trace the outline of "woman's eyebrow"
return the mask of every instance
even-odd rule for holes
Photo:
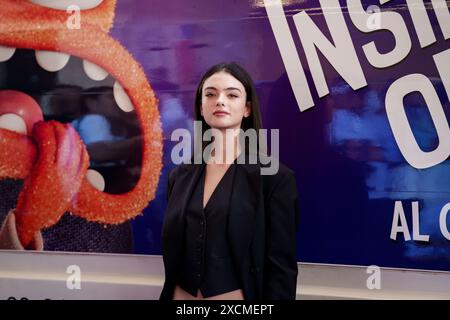
[[[227,91],[236,90],[240,92],[242,91],[238,88],[233,87],[230,87],[225,89]]]
[[[225,91],[238,90],[236,91],[242,92],[239,88],[231,87],[229,87],[225,89]],[[219,90],[214,87],[207,87],[203,89],[206,90],[214,90],[218,91],[216,90]]]

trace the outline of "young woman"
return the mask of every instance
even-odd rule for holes
[[[250,161],[251,149],[248,143],[240,144],[239,133],[251,129],[257,130],[261,128],[260,108],[253,83],[247,72],[235,63],[223,63],[214,66],[204,75],[197,89],[195,105],[195,118],[202,123],[202,135],[197,135],[194,139],[202,139],[205,130],[212,129],[226,138],[219,140],[217,134],[210,144],[210,156],[199,164],[183,164],[170,171],[168,182],[168,203],[162,233],[163,257],[166,277],[160,299],[295,299],[297,276],[296,245],[296,230],[298,214],[298,196],[295,177],[291,170],[279,163],[276,174],[262,176],[261,171],[268,161],[260,161],[264,155],[258,152],[257,161]],[[209,147],[208,143],[202,142],[202,151]]]

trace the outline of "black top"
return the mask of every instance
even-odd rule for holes
[[[229,204],[233,186],[236,167],[236,160],[227,170],[213,192],[204,209],[203,206],[203,198],[206,170],[206,166],[203,166],[203,170],[190,198],[185,215],[186,226],[184,251],[182,263],[179,268],[178,285],[191,295],[196,296],[199,288],[204,297],[208,297],[239,289],[240,286],[232,259],[227,235],[228,215]]]

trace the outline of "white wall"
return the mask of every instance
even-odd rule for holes
[[[36,299],[158,299],[164,277],[162,260],[161,256],[115,255],[81,254],[45,252],[0,251],[0,299],[6,299],[10,297]],[[369,290],[366,285],[367,280],[371,275],[366,272],[367,268],[363,266],[321,265],[300,263],[297,293],[297,299],[450,299],[450,273],[412,270],[381,268],[380,277],[381,290]],[[68,289],[66,283],[71,274],[65,273],[69,265],[78,265],[81,271],[81,289]]]

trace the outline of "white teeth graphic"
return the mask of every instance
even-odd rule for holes
[[[120,109],[121,109],[126,112],[130,112],[134,110],[134,107],[130,99],[121,85],[116,81],[114,84],[113,91],[115,99],[116,102]]]
[[[70,55],[64,53],[49,51],[35,51],[37,63],[41,66],[41,67],[47,71],[51,72],[55,72],[61,70],[67,63],[69,61]]]
[[[10,59],[13,55],[16,49],[11,47],[1,46],[0,44],[0,62],[4,62]]]
[[[85,72],[90,79],[97,81],[101,81],[105,79],[108,75],[108,72],[98,66],[97,65],[86,60],[83,60],[83,67]]]
[[[104,1],[102,0],[57,0],[59,1],[51,0],[31,0],[32,3],[45,7],[53,9],[66,11],[70,6],[74,5],[81,9],[81,10],[85,10],[97,7],[99,5]]]
[[[26,124],[22,117],[19,116],[15,114],[9,113],[0,116],[0,128],[5,129],[16,132],[26,135],[27,131]]]
[[[97,171],[92,169],[88,169],[86,175],[86,177],[89,183],[95,188],[103,192],[105,188],[105,181],[102,175]]]

